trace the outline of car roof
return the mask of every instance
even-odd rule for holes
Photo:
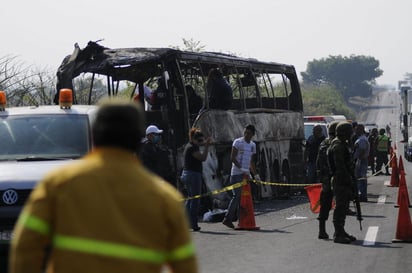
[[[311,125],[315,126],[316,125],[327,126],[327,123],[317,122],[304,122],[304,125]]]
[[[328,135],[328,124],[324,123],[314,122],[304,122],[304,126],[306,127],[310,126],[312,128],[317,125],[320,125],[322,127],[322,131],[325,137],[329,136]],[[305,130],[305,139],[306,139],[310,136],[308,131]],[[312,134],[312,130],[311,129],[310,134]]]
[[[57,105],[48,105],[46,106],[32,106],[14,107],[6,108],[5,111],[0,111],[0,117],[6,117],[10,115],[17,115],[46,114],[71,114],[84,115],[88,115],[97,110],[97,105],[74,105],[69,109],[62,109]]]

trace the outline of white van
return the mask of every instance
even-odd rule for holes
[[[347,121],[347,118],[343,115],[330,115],[332,116],[328,116],[332,119],[334,120],[332,121],[339,121],[337,122],[343,121]]]
[[[61,109],[58,105],[53,106],[41,106],[6,108],[0,112],[0,248],[3,252],[8,246],[14,224],[23,206],[31,191],[47,172],[57,167],[82,157],[92,149],[91,129],[91,123],[97,110],[97,106],[82,105],[75,105],[68,109]]]

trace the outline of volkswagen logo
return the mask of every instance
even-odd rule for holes
[[[15,190],[11,189],[7,189],[3,194],[2,198],[4,203],[8,205],[10,205],[15,204],[18,200],[18,194]]]

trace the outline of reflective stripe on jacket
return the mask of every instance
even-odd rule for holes
[[[50,256],[47,271],[58,273],[65,272],[160,272],[162,265],[169,264],[173,272],[198,272],[194,250],[190,236],[186,213],[180,201],[182,197],[172,186],[144,169],[134,155],[114,149],[98,149],[83,160],[55,171],[44,179],[33,191],[20,216],[15,229],[10,256],[10,268],[12,273],[45,272],[41,269],[44,258]],[[51,249],[50,254],[44,249]]]
[[[146,249],[130,245],[120,244],[104,241],[95,240],[84,238],[55,234],[51,234],[51,228],[47,223],[37,217],[28,215],[23,213],[19,220],[19,224],[26,228],[47,236],[52,235],[53,246],[53,247],[73,251],[105,256],[121,258],[141,261],[161,264],[166,262],[185,259],[194,255],[194,248],[191,242],[169,253],[148,249]]]
[[[377,148],[376,146],[377,151],[382,152],[388,152],[389,148],[389,137],[388,137],[385,135],[379,135],[377,138]]]

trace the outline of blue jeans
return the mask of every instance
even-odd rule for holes
[[[368,162],[366,159],[359,159],[356,161],[355,168],[355,176],[357,179],[358,189],[359,193],[359,197],[362,201],[367,199],[367,177],[366,179],[367,174]]]
[[[183,170],[181,178],[182,182],[186,185],[188,197],[196,196],[201,194],[202,178],[202,173],[189,170]],[[195,199],[190,199],[185,202],[185,206],[187,211],[192,229],[196,229],[198,226],[198,218],[200,202],[200,197]]]
[[[238,188],[232,190],[233,195],[228,207],[228,210],[225,216],[225,220],[228,221],[232,222],[235,218],[235,214],[238,209],[240,204],[240,199],[242,190],[242,186]],[[243,174],[239,174],[241,175],[232,175],[230,178],[230,185],[240,182],[243,180]]]

